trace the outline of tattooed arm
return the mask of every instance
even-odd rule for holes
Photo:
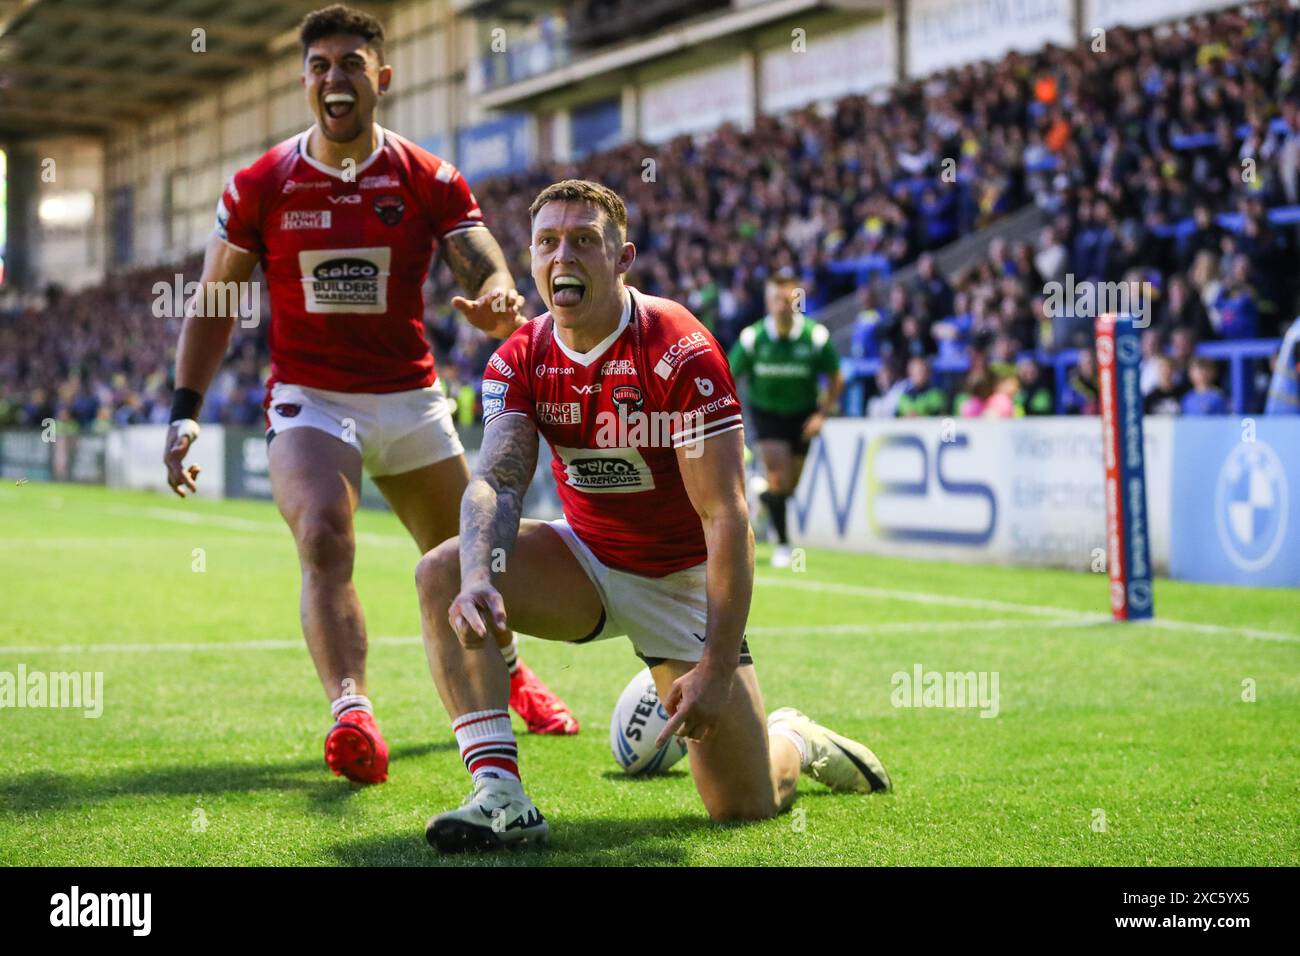
[[[469,229],[446,236],[441,243],[441,254],[461,287],[470,298],[455,296],[451,302],[474,326],[497,338],[506,338],[524,321],[519,313],[525,299],[517,290],[503,252],[489,230],[483,227]]]
[[[535,423],[524,414],[507,414],[497,418],[486,428],[475,470],[462,499],[460,518],[460,548],[461,590],[449,609],[449,620],[465,647],[480,647],[490,631],[494,639],[508,629],[503,600],[493,584],[493,575],[502,569],[518,535],[524,495],[532,480],[538,457],[539,441]]]

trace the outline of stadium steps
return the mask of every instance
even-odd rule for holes
[[[1010,242],[1028,240],[1049,221],[1049,216],[1032,203],[983,228],[967,235],[934,252],[939,273],[947,277],[977,261],[984,254],[993,239],[1002,238]],[[814,317],[829,329],[833,341],[842,354],[847,354],[852,336],[853,328],[860,307],[856,293],[841,298],[825,306]],[[917,265],[913,263],[880,281],[881,302],[894,284],[910,285],[917,275]]]

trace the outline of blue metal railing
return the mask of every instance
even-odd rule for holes
[[[1253,380],[1248,371],[1251,362],[1272,357],[1280,348],[1281,338],[1205,342],[1198,346],[1195,354],[1229,366],[1228,389],[1233,414],[1246,414],[1257,396]],[[865,412],[866,383],[876,375],[882,362],[880,358],[846,358],[841,359],[841,370],[845,379],[845,387],[841,400],[841,411],[847,415],[862,416]],[[1069,374],[1078,363],[1079,349],[1068,349],[1051,353],[1041,350],[1031,354],[1041,366],[1053,369],[1055,378],[1055,406],[1058,411],[1066,407]],[[963,355],[946,354],[932,357],[932,371],[936,377],[961,375],[969,371],[969,360]]]

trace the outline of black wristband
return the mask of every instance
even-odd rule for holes
[[[169,421],[173,422],[178,420],[187,419],[197,420],[203,401],[203,395],[194,389],[177,387],[174,392]]]

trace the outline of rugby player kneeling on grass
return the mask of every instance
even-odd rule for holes
[[[416,570],[427,657],[474,787],[462,806],[431,818],[425,836],[443,852],[547,840],[548,824],[522,788],[516,743],[506,708],[509,678],[495,638],[511,626],[542,638],[578,643],[625,635],[651,670],[670,717],[659,744],[675,733],[687,739],[694,779],[709,815],[718,820],[769,819],[792,803],[801,770],[835,790],[865,793],[889,789],[889,778],[870,749],[828,730],[792,708],[780,709],[767,718],[744,635],[753,586],[754,543],[744,494],[742,424],[735,386],[719,344],[683,306],[641,293],[622,281],[635,259],[622,200],[595,182],[568,180],[544,189],[532,204],[532,275],[549,310],[512,334],[488,365],[483,384],[485,434],[476,469],[462,501],[460,535],[427,553]],[[548,441],[565,517],[551,522],[521,520],[521,504],[537,461],[540,435]]]

